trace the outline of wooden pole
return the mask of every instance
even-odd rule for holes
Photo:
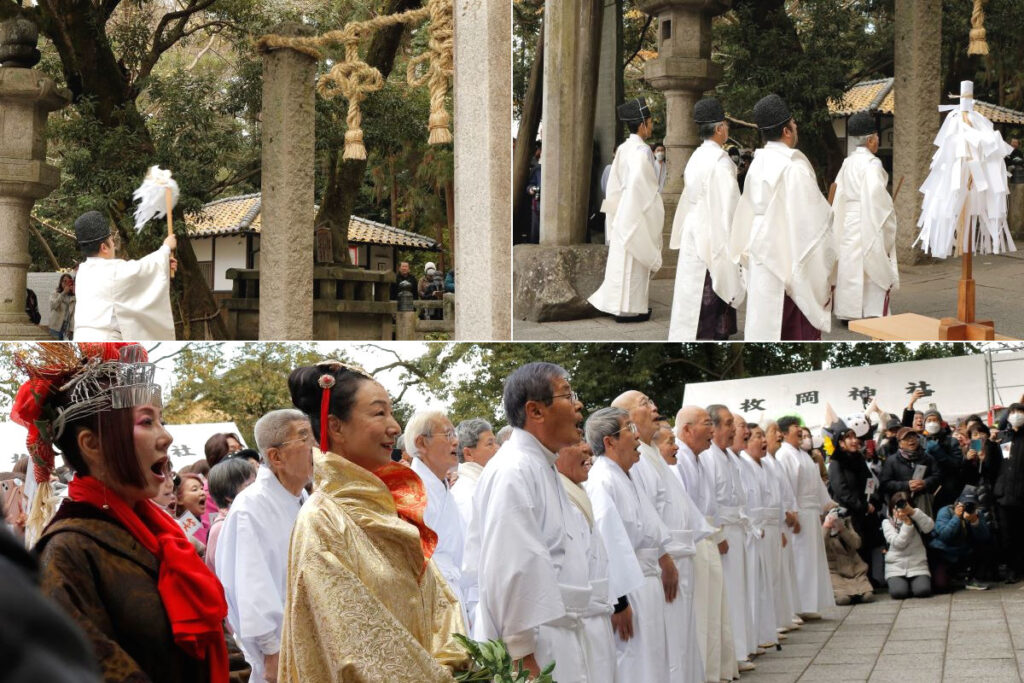
[[[173,220],[172,216],[173,204],[173,195],[170,187],[165,187],[165,203],[167,223],[167,229],[168,237],[173,236]],[[171,278],[174,279],[174,273],[172,270],[171,274]],[[171,256],[173,259],[173,250]]]

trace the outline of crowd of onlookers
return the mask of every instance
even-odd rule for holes
[[[1024,575],[1024,555],[1021,544],[1024,527],[1024,476],[1019,465],[1024,434],[1024,405],[1017,403],[995,413],[995,425],[989,426],[984,418],[973,414],[950,424],[934,406],[922,411],[915,406],[922,394],[917,391],[899,418],[881,413],[878,424],[864,424],[860,435],[851,432],[835,442],[824,473],[832,498],[838,502],[846,534],[835,532],[837,555],[855,549],[873,589],[887,582],[891,597],[925,596],[958,588],[985,590],[995,582],[1017,583]]]

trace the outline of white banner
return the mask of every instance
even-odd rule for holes
[[[746,418],[748,422],[760,422],[763,418],[776,419],[784,415],[799,415],[808,426],[822,426],[825,421],[825,405],[829,403],[839,418],[862,411],[875,399],[882,410],[889,412],[899,419],[914,390],[920,388],[925,394],[914,407],[923,411],[933,407],[938,409],[946,420],[975,413],[984,415],[988,408],[985,355],[978,355],[796,373],[735,380],[688,384],[684,391],[684,404],[704,407],[714,403],[723,404]],[[1004,374],[1024,373],[1024,363],[1006,363],[1018,368],[1003,367]],[[995,358],[1014,356],[1019,354],[996,354]]]
[[[236,434],[244,448],[245,444],[239,432],[237,425],[232,422],[180,425],[164,425],[173,438],[168,454],[174,471],[205,458],[204,444],[213,435],[220,432]],[[0,422],[0,471],[10,471],[20,457],[28,454],[26,446],[27,430],[15,422]],[[58,454],[58,466],[62,463]]]

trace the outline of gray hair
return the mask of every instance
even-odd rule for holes
[[[586,440],[595,455],[600,456],[605,454],[604,438],[612,435],[621,430],[621,423],[623,418],[628,419],[629,413],[622,409],[613,407],[607,407],[599,410],[590,415],[586,421],[584,426]]]
[[[718,121],[720,122],[708,123],[703,123],[698,125],[698,135],[701,139],[706,140],[712,138],[717,132],[719,126],[724,125],[725,121]]]
[[[731,416],[732,414],[727,406],[720,404],[711,404],[706,409],[710,416],[714,427],[717,428],[721,426],[721,411],[724,411]]]
[[[559,365],[545,362],[532,362],[520,367],[506,378],[503,394],[503,406],[510,425],[514,427],[524,428],[526,420],[525,406],[528,401],[544,401],[549,402],[553,399],[552,384],[556,379],[569,377],[567,371]]]
[[[871,133],[871,134],[860,136],[853,136],[852,139],[856,147],[865,146],[871,138],[878,135],[877,133]]]
[[[463,449],[476,447],[482,434],[488,431],[494,432],[491,424],[482,418],[472,418],[458,423],[456,430],[458,436],[459,442],[458,458],[460,462],[464,462]]]
[[[232,457],[223,460],[213,467],[208,475],[209,492],[220,509],[225,510],[229,507],[240,490],[254,476],[254,470],[250,460],[243,457]]]
[[[436,424],[447,417],[443,410],[429,408],[424,410],[417,411],[410,419],[405,428],[403,435],[405,439],[405,450],[413,457],[421,457],[416,441],[418,436],[429,436]]]
[[[287,439],[291,423],[297,421],[310,422],[309,417],[301,411],[296,409],[279,409],[267,413],[258,420],[254,427],[254,437],[263,462],[267,462],[265,455],[269,448],[278,446]]]
[[[496,441],[499,446],[506,442],[511,436],[514,428],[510,425],[504,425],[496,434]]]

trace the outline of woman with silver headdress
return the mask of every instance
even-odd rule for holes
[[[75,474],[65,499],[35,545],[40,557],[42,590],[76,621],[91,642],[105,680],[194,681],[227,681],[228,659],[222,623],[227,610],[220,584],[199,558],[179,525],[151,501],[170,474],[168,451],[172,438],[162,425],[160,387],[153,383],[154,366],[148,363],[143,348],[133,344],[52,344],[20,356],[17,364],[30,375],[16,397],[12,418],[29,429],[28,445],[36,464],[38,481],[52,471],[56,447]]]

